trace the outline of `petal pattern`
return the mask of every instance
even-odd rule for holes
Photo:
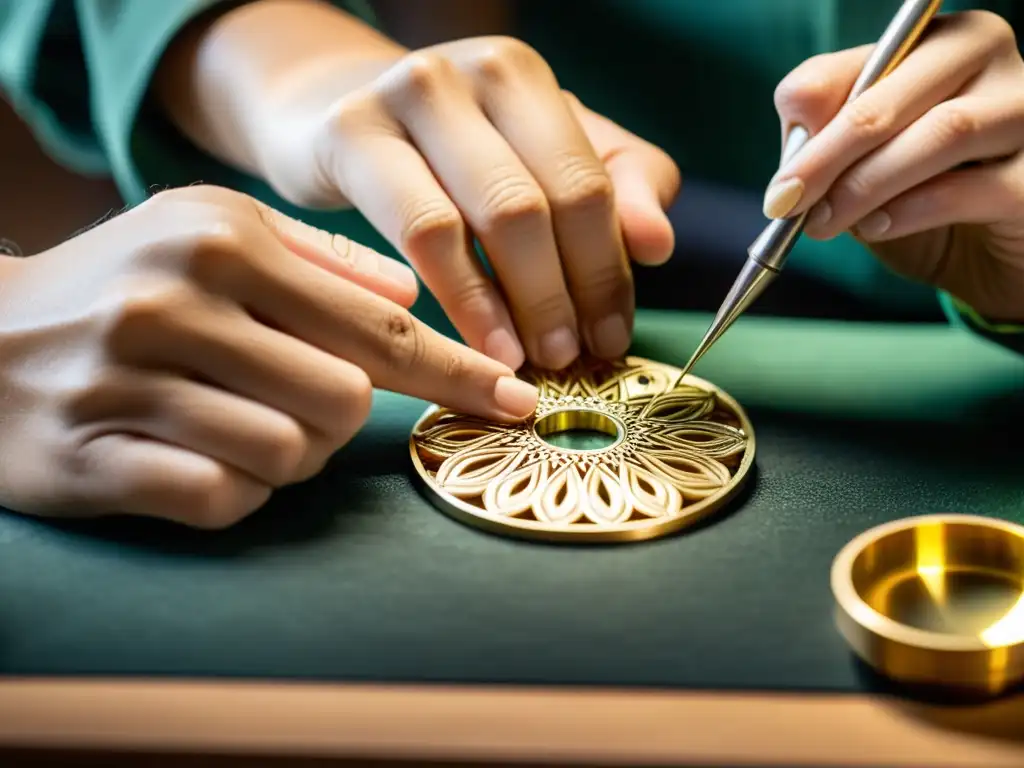
[[[550,472],[548,462],[541,460],[535,460],[507,473],[496,481],[488,485],[483,496],[484,508],[492,514],[505,517],[516,517],[531,509],[537,501],[541,490],[546,486]]]
[[[747,436],[742,430],[731,425],[702,420],[671,427],[661,431],[652,431],[649,437],[651,447],[655,452],[674,451],[698,452],[702,455],[721,460],[741,454],[746,450]]]
[[[533,511],[539,521],[563,525],[573,523],[583,515],[585,507],[583,482],[576,464],[567,464],[554,472],[533,506]]]
[[[689,506],[715,497],[750,466],[744,459],[753,444],[745,416],[730,401],[697,380],[683,377],[678,368],[632,358],[615,362],[583,358],[559,373],[526,368],[519,374],[539,387],[540,397],[535,419],[557,410],[593,410],[604,413],[622,427],[622,439],[604,449],[575,452],[552,445],[535,431],[533,421],[509,426],[443,410],[424,418],[425,426],[412,436],[417,456],[439,490],[479,510],[491,520],[505,520],[540,531],[634,531],[650,522],[685,518]]]
[[[448,413],[431,426],[416,434],[415,438],[418,451],[424,459],[438,462],[443,461],[461,451],[476,449],[501,440],[506,437],[506,431],[495,425],[482,420],[453,419]]]
[[[727,467],[716,460],[695,452],[674,452],[670,453],[653,455],[638,454],[637,459],[640,464],[652,472],[661,476],[677,487],[685,499],[694,500],[705,498],[725,486],[731,478],[731,472]]]
[[[448,492],[460,498],[474,498],[482,496],[490,483],[498,479],[505,473],[516,469],[528,453],[523,449],[515,447],[497,447],[486,446],[456,453],[444,461],[439,468],[434,480]]]
[[[716,399],[714,394],[693,386],[683,386],[667,393],[655,396],[641,411],[639,418],[656,422],[678,423],[702,419],[710,415],[715,409]]]
[[[628,503],[626,495],[616,474],[609,468],[595,462],[589,469],[583,479],[584,496],[587,502],[585,513],[590,520],[597,524],[614,524],[627,520],[632,512],[632,505]]]
[[[682,506],[682,497],[680,491],[663,477],[631,462],[625,462],[620,466],[621,485],[632,508],[638,512],[652,518],[670,517],[678,514]]]

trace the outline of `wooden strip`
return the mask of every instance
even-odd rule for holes
[[[336,685],[192,681],[13,679],[0,682],[0,747],[128,750],[158,752],[352,757],[400,759],[650,765],[666,764],[832,766],[878,765],[937,768],[969,766],[1020,768],[1024,763],[1024,696],[976,707],[938,708],[864,696],[479,687]]]

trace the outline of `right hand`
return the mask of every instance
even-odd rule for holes
[[[396,391],[496,420],[517,420],[533,412],[538,393],[508,368],[424,326],[407,311],[416,297],[416,281],[408,268],[351,241],[308,227],[243,195],[218,188],[192,187],[160,194],[136,208],[40,255],[0,263],[0,471],[0,504],[27,514],[60,515],[129,514],[162,518],[201,528],[227,527],[264,504],[273,489],[312,477],[361,428],[369,413],[373,387]]]

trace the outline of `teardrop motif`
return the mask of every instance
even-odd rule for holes
[[[704,421],[697,421],[671,427],[663,431],[652,431],[648,439],[656,451],[681,451],[696,452],[715,459],[723,459],[737,455],[745,450],[747,441],[746,435],[740,430],[730,425]]]
[[[621,485],[625,493],[627,501],[633,509],[653,518],[671,517],[679,513],[682,507],[682,497],[678,489],[659,476],[645,468],[627,461],[620,466]]]
[[[436,407],[427,410],[411,437],[411,456],[418,472],[435,490],[435,498],[449,502],[441,507],[465,522],[517,536],[549,540],[628,541],[665,535],[705,516],[748,476],[753,463],[754,435],[745,413],[725,392],[674,367],[632,357],[610,361],[583,356],[565,369],[553,372],[526,366],[517,374],[538,386],[540,398],[534,418],[513,424],[502,424]],[[613,419],[620,427],[620,441],[600,451],[575,451],[547,442],[535,421],[555,411],[590,411]],[[578,418],[577,429],[595,420]]]
[[[683,386],[668,393],[657,395],[644,407],[640,414],[641,418],[653,421],[677,423],[701,419],[712,413],[715,407],[715,394],[690,386]]]
[[[675,453],[638,455],[637,460],[651,471],[664,477],[682,492],[685,499],[692,500],[705,498],[722,488],[729,480],[731,475],[728,468],[717,461],[693,452],[673,452]]]
[[[483,497],[484,508],[490,513],[501,516],[512,517],[519,515],[531,509],[539,493],[546,485],[549,475],[549,469],[547,461],[535,461],[511,472],[499,480],[488,485]]]
[[[443,461],[461,451],[479,448],[503,440],[503,433],[483,424],[470,423],[466,424],[452,423],[440,423],[423,432],[417,441],[417,449],[424,459],[436,462]]]
[[[615,473],[605,466],[595,463],[589,470],[583,479],[584,495],[587,505],[585,513],[595,524],[613,524],[629,519],[632,508],[627,502],[626,495]]]
[[[504,473],[513,470],[526,457],[527,451],[513,447],[486,447],[459,453],[444,461],[439,468],[435,479],[437,484],[453,495],[463,498],[474,498],[482,495],[490,483]]]
[[[584,511],[583,498],[583,483],[576,464],[570,463],[560,468],[551,475],[544,489],[538,496],[533,506],[534,513],[538,520],[561,525],[571,524],[581,517]]]

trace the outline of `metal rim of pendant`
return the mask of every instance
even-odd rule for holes
[[[417,477],[427,496],[439,509],[462,522],[501,535],[552,542],[630,542],[666,536],[701,521],[728,504],[743,487],[755,460],[754,430],[743,408],[723,390],[678,368],[636,357],[613,362],[584,358],[560,373],[526,369],[519,376],[537,385],[542,396],[534,416],[518,424],[499,424],[432,405],[418,420],[410,437],[410,455]],[[550,433],[582,428],[609,434],[611,444],[595,449],[559,448],[545,439]]]

